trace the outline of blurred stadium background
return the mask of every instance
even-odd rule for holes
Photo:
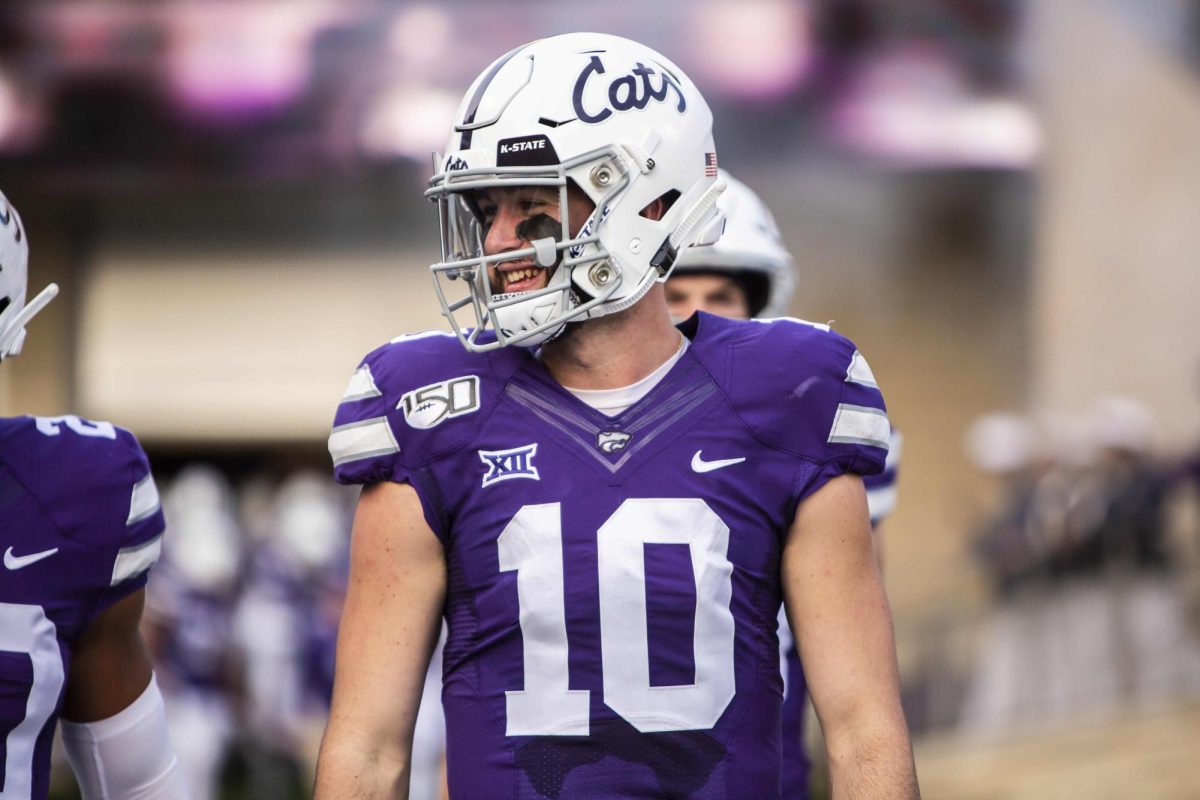
[[[663,51],[693,76],[714,108],[721,164],[759,191],[773,209],[800,270],[794,315],[833,323],[867,352],[905,439],[897,510],[886,526],[885,561],[920,775],[926,798],[1200,798],[1200,320],[1200,2],[1190,0],[660,0],[656,3],[509,0],[424,3],[370,0],[164,0],[160,2],[6,1],[0,8],[0,185],[23,214],[32,243],[31,288],[58,280],[64,292],[35,323],[23,357],[0,371],[0,414],[77,412],[136,430],[154,462],[171,524],[166,561],[152,579],[149,630],[173,709],[176,744],[213,797],[302,797],[323,720],[351,496],[330,487],[324,441],[337,399],[360,355],[398,333],[441,326],[426,268],[436,258],[436,214],[420,195],[462,90],[493,57],[534,37],[583,28],[628,35]]]

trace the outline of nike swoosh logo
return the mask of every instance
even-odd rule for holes
[[[705,473],[720,469],[729,466],[744,462],[747,458],[743,457],[708,461],[702,460],[702,450],[698,450],[694,455],[691,462],[691,468],[698,473]]]
[[[10,546],[4,553],[4,564],[7,569],[11,571],[18,570],[50,557],[57,553],[59,548],[54,548],[44,551],[23,556],[15,556],[13,553],[13,547]]]

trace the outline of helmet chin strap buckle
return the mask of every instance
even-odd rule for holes
[[[649,262],[651,267],[657,271],[661,279],[666,277],[670,273],[678,254],[677,248],[672,245],[670,235],[663,240],[661,245]]]

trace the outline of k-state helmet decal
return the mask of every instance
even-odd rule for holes
[[[497,145],[496,166],[527,166],[550,165],[559,163],[558,156],[550,140],[543,133],[529,136],[515,137],[501,140]]]

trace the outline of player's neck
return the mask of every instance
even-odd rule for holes
[[[566,337],[548,344],[542,348],[543,362],[553,377],[563,386],[587,390],[620,388],[633,384],[649,375],[677,352],[681,343],[680,333],[671,323],[663,295],[662,286],[656,284],[641,300],[625,311],[586,322]]]

